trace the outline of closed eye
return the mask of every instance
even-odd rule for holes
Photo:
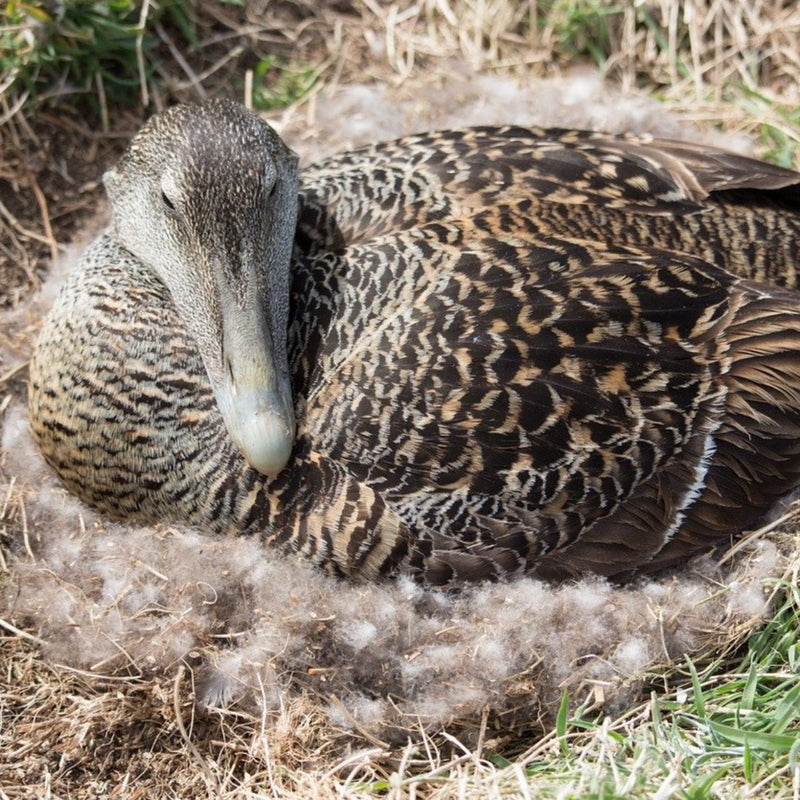
[[[175,205],[172,200],[168,197],[166,193],[162,190],[161,194],[161,198],[163,203],[165,207],[171,211],[176,211]]]

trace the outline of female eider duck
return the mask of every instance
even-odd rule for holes
[[[356,150],[298,172],[296,158],[266,123],[233,102],[218,101],[173,108],[149,120],[105,179],[115,224],[89,248],[44,324],[30,370],[30,417],[38,446],[67,487],[91,505],[116,517],[139,521],[177,520],[215,532],[257,533],[268,546],[296,551],[332,573],[367,580],[403,572],[433,584],[527,573],[554,580],[590,571],[619,580],[666,567],[764,521],[800,485],[800,294],[796,290],[800,234],[800,174],[708,147],[569,130],[486,127],[413,136]]]

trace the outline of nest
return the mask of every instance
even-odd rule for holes
[[[454,742],[465,748],[504,748],[517,739],[534,739],[552,725],[564,693],[574,707],[620,714],[642,701],[655,676],[688,655],[698,658],[734,648],[768,616],[773,598],[766,580],[777,578],[799,559],[786,532],[762,531],[742,542],[727,557],[703,556],[671,575],[620,588],[593,577],[555,587],[529,578],[449,592],[425,589],[403,579],[387,585],[356,586],[322,576],[303,563],[267,552],[252,539],[212,539],[190,530],[112,526],[86,510],[53,482],[32,447],[23,417],[11,415],[3,444],[24,477],[7,486],[1,513],[15,542],[0,594],[5,629],[18,637],[9,643],[4,695],[6,752],[16,752],[22,763],[47,761],[54,775],[92,774],[94,781],[133,774],[156,781],[176,750],[195,767],[194,780],[215,786],[253,772],[274,771],[283,793],[301,791],[296,781],[348,767],[363,775],[389,771],[406,741],[435,741],[438,760],[458,757]]]

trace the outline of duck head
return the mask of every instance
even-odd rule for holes
[[[151,118],[133,140],[118,165],[104,175],[117,239],[166,285],[189,333],[196,341],[227,430],[248,463],[270,477],[280,472],[289,460],[296,430],[287,352],[291,257],[298,207],[298,159],[269,125],[237,103],[214,99],[198,105],[179,105]]]

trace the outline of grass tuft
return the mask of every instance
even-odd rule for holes
[[[547,31],[558,44],[558,49],[566,58],[588,57],[599,67],[603,68],[612,56],[620,20],[625,8],[618,3],[609,3],[602,0],[551,0],[542,3],[539,9],[538,24],[540,31]]]
[[[284,63],[274,56],[270,56],[261,60],[253,72],[253,86],[250,101],[251,107],[258,111],[267,112],[282,109],[299,102],[311,92],[318,78],[319,71],[309,65]]]
[[[97,115],[106,107],[131,106],[147,95],[147,87],[154,82],[154,54],[160,43],[156,29],[165,25],[180,30],[189,44],[192,36],[192,6],[185,0],[168,0],[155,4],[123,0],[101,3],[84,0],[71,0],[59,5],[34,0],[30,2],[7,2],[2,11],[0,31],[0,72],[3,76],[3,89],[10,94],[12,103],[30,109],[56,100],[87,108]]]

